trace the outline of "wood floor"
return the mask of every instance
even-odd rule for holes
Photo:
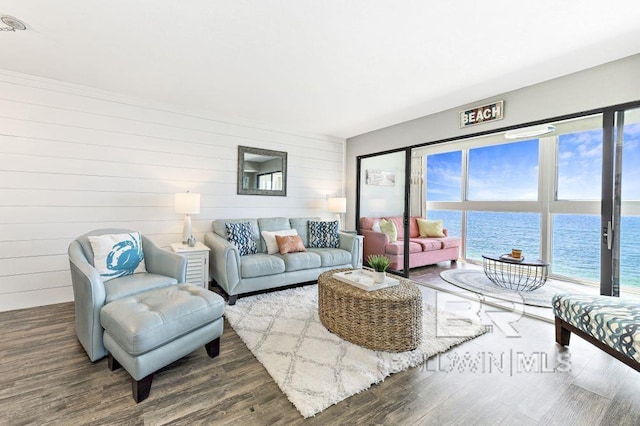
[[[212,360],[206,354],[204,347],[169,366],[155,376],[149,398],[138,405],[133,402],[129,377],[124,370],[109,372],[106,359],[91,363],[75,338],[72,303],[67,303],[0,313],[0,424],[128,424],[134,425],[187,424],[410,424],[463,425],[472,424],[503,425],[534,424],[583,425],[600,424],[640,424],[640,374],[574,335],[568,351],[555,345],[553,324],[537,319],[515,316],[490,307],[479,307],[461,299],[457,301],[426,287],[420,287],[425,297],[434,303],[442,304],[444,297],[454,310],[494,322],[492,332],[458,346],[418,367],[393,375],[370,389],[347,399],[305,421],[227,323],[222,338],[220,356]],[[411,276],[416,280],[438,283],[441,266],[416,269]],[[512,321],[516,337],[508,337],[496,324]]]

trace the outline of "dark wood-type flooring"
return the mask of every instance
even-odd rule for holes
[[[447,299],[448,305],[471,316],[482,316],[483,321],[494,317],[493,331],[456,347],[421,366],[390,376],[383,382],[345,400],[306,420],[298,412],[228,324],[222,337],[220,356],[212,360],[202,348],[157,373],[148,399],[139,404],[133,402],[129,375],[123,370],[109,372],[106,359],[91,363],[77,341],[74,332],[72,302],[0,313],[0,424],[111,424],[151,425],[170,424],[373,424],[496,425],[539,424],[580,425],[603,424],[640,424],[640,374],[574,335],[567,351],[554,343],[554,326],[548,322],[495,309]],[[412,278],[423,282],[442,283],[438,274],[443,268],[464,266],[446,264],[412,270]],[[423,287],[423,295],[434,303],[442,303],[442,293]],[[505,320],[513,325],[517,337],[508,337],[496,324]]]

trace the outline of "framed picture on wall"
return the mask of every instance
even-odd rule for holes
[[[395,186],[395,172],[378,170],[366,169],[366,184],[370,185],[385,186]]]

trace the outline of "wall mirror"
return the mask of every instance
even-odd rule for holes
[[[259,195],[286,196],[287,168],[287,153],[285,152],[242,146],[238,146],[238,174],[237,193],[241,195]]]

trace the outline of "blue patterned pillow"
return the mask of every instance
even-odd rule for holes
[[[108,234],[88,237],[91,245],[94,256],[94,267],[99,273],[104,282],[116,278],[137,273],[143,273],[147,272],[144,260],[144,255],[142,246],[141,235],[139,231],[127,234]]]
[[[314,248],[339,248],[338,221],[309,221],[309,247]]]
[[[250,222],[244,222],[242,223],[225,223],[228,241],[235,245],[238,249],[240,256],[257,253],[257,247],[254,238],[253,229]]]

